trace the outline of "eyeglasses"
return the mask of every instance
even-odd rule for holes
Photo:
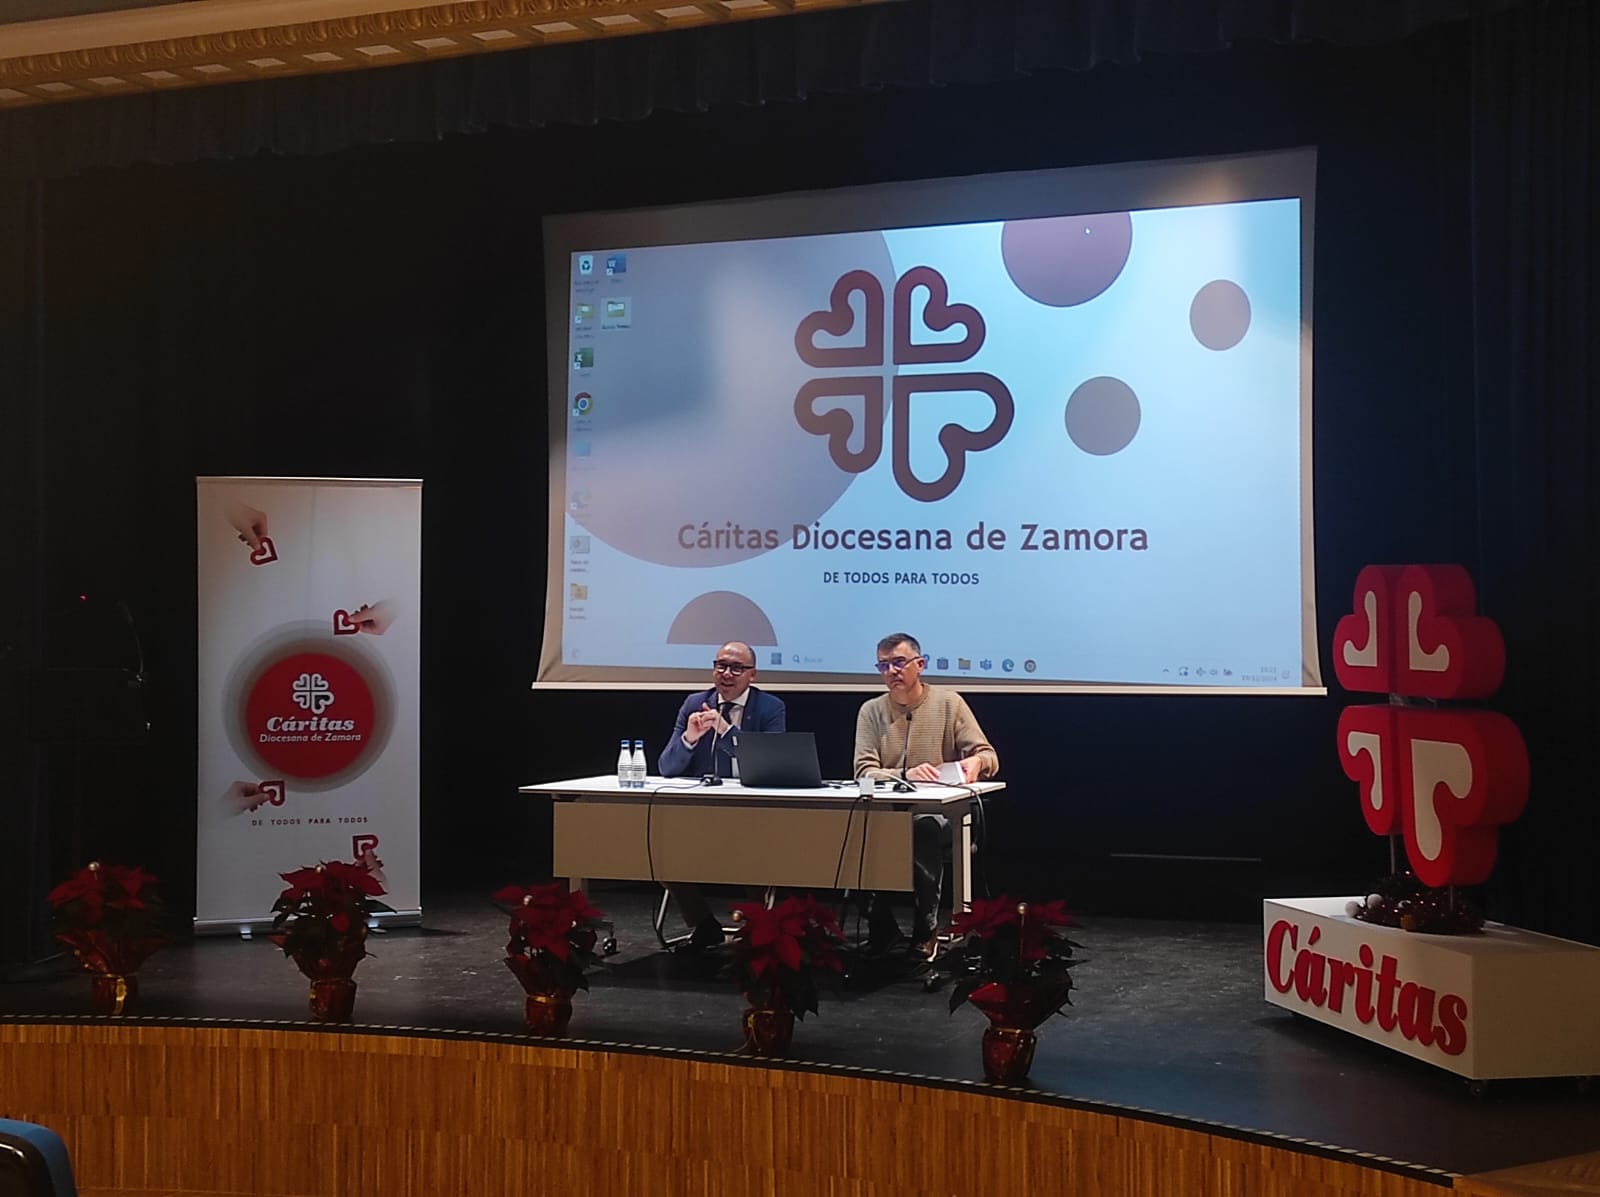
[[[901,672],[911,664],[925,660],[922,656],[909,658],[901,657],[875,661],[875,668],[881,674],[885,674],[891,671]]]
[[[747,670],[755,668],[753,666],[735,661],[718,660],[713,662],[713,669],[718,672],[737,677]]]

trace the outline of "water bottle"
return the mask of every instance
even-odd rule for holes
[[[617,764],[617,780],[619,787],[624,789],[632,788],[632,759],[628,739],[622,739]]]
[[[647,772],[647,768],[642,740],[637,740],[632,741],[631,764],[631,779],[633,787],[641,789],[645,787]]]

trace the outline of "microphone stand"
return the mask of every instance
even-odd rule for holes
[[[711,746],[710,763],[710,771],[701,777],[701,785],[708,787],[722,786],[723,781],[719,774],[717,766],[717,751],[718,741],[721,734],[720,727],[714,730]],[[719,703],[719,724],[721,720]]]
[[[902,751],[902,757],[899,768],[900,778],[894,783],[894,790],[898,793],[914,792],[915,787],[906,777],[906,772],[909,749],[909,742],[911,733],[912,711],[908,710],[906,714],[906,731]]]

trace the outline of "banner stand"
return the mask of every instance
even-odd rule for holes
[[[394,912],[377,916],[375,927],[418,925],[421,919],[419,774],[421,483],[415,479],[197,478],[198,677],[198,812],[195,932],[249,935],[270,927],[284,872],[326,861],[366,861],[374,866]]]

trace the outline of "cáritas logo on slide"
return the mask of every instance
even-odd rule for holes
[[[990,373],[948,371],[906,374],[898,372],[903,366],[952,365],[971,360],[985,342],[986,328],[982,315],[972,305],[950,302],[946,279],[933,267],[917,266],[900,275],[893,288],[892,352],[885,354],[885,294],[878,277],[862,269],[843,273],[832,286],[829,309],[811,312],[798,325],[793,342],[801,361],[817,369],[850,369],[861,372],[812,378],[795,395],[795,416],[802,430],[828,439],[829,456],[841,470],[860,474],[875,464],[882,454],[885,417],[885,372],[891,374],[891,458],[895,482],[908,497],[923,502],[939,501],[954,492],[964,477],[967,455],[997,446],[1009,431],[1014,417],[1014,401],[1005,383]],[[912,470],[910,447],[911,396],[975,392],[986,394],[994,404],[994,419],[977,431],[956,423],[944,423],[936,436],[945,458],[945,468],[934,480],[921,480]],[[911,333],[914,294],[921,287],[928,292],[921,318],[930,331],[940,333],[960,325],[964,333],[959,341],[913,343]],[[818,332],[837,338],[847,336],[856,322],[851,296],[861,296],[865,329],[859,345],[817,346]],[[861,448],[849,448],[856,424],[853,412],[839,406],[818,412],[818,399],[863,399]]]

